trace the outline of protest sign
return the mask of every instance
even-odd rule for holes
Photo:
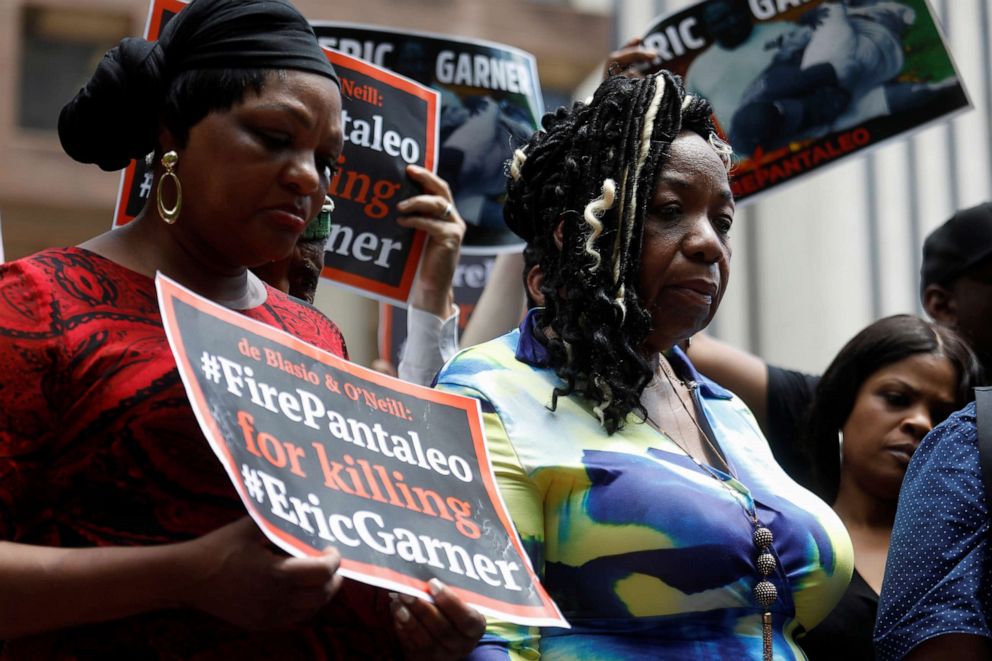
[[[488,281],[496,259],[494,255],[464,254],[460,257],[452,282],[455,304],[459,306],[458,330],[462,332],[471,317],[474,307],[478,302]],[[407,333],[407,314],[406,309],[381,302],[379,307],[378,348],[380,358],[389,360],[394,366],[398,366]]]
[[[422,192],[406,177],[405,166],[415,164],[435,172],[437,165],[439,106],[439,93],[399,75],[350,56],[325,50],[341,79],[342,117],[345,146],[327,189],[335,204],[331,232],[325,250],[324,278],[374,297],[403,304],[407,301],[426,238],[424,233],[397,225],[395,202]],[[123,172],[114,226],[128,223],[140,212],[154,187],[153,169],[143,162],[133,163]],[[154,0],[145,38],[156,39],[164,25],[186,4],[177,0]]]
[[[478,401],[405,383],[354,365],[283,332],[206,300],[159,274],[156,280],[163,323],[188,396],[202,430],[254,520],[272,542],[292,555],[313,556],[334,545],[342,556],[340,572],[348,578],[426,598],[428,580],[437,576],[469,604],[488,614],[523,624],[568,626],[532,571],[497,490],[485,448]]]
[[[513,149],[524,143],[537,128],[544,111],[535,58],[530,54],[502,44],[357,24],[321,21],[313,23],[314,30],[323,45],[369,61],[436,89],[441,93],[440,146],[438,173],[451,187],[457,208],[468,225],[462,252],[489,254],[506,251],[518,251],[523,242],[504,225],[502,207],[505,191],[505,165],[512,156]]]
[[[736,163],[732,186],[737,201],[745,201],[905,134],[971,106],[927,0],[846,3],[826,0],[707,0],[656,20],[644,35],[645,44],[659,51],[659,65],[684,77],[688,92],[710,100],[719,129],[734,148]]]
[[[425,240],[425,233],[397,225],[395,202],[422,193],[405,175],[405,165],[414,164],[435,172],[437,165],[439,98],[438,93],[401,76],[344,54],[328,51],[328,56],[341,79],[342,117],[345,147],[329,186],[329,194],[335,202],[331,233],[326,245],[323,276],[381,298],[404,302],[408,299]]]

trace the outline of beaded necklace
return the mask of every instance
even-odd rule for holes
[[[774,556],[770,551],[773,540],[773,533],[761,523],[751,500],[746,505],[739,499],[730,486],[709,466],[702,463],[679,442],[675,436],[664,431],[648,417],[648,422],[657,430],[670,439],[701,471],[717,480],[719,484],[730,492],[732,496],[742,507],[752,526],[752,540],[757,550],[756,567],[760,580],[752,590],[754,598],[764,611],[762,617],[763,661],[773,661],[772,639],[772,614],[769,607],[777,600],[777,587],[767,578],[774,572],[777,563]],[[689,408],[675,384],[675,380],[690,391],[698,384],[687,384],[676,376],[664,356],[659,356],[659,365],[683,409],[697,429],[704,441],[716,457],[720,458],[735,481],[739,481],[729,462],[711,441]]]

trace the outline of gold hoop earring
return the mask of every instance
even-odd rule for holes
[[[178,177],[173,170],[178,161],[178,154],[174,151],[169,151],[163,155],[161,162],[166,170],[162,175],[157,186],[157,205],[159,213],[165,223],[172,225],[177,221],[181,211],[182,201],[182,189],[180,181]],[[176,192],[176,200],[174,206],[170,209],[166,207],[163,201],[163,182],[169,177],[175,186]]]

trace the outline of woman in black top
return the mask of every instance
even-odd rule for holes
[[[799,482],[831,504],[851,534],[855,552],[855,571],[848,590],[828,618],[798,641],[810,659],[873,659],[872,634],[900,485],[913,452],[927,432],[971,398],[972,387],[979,381],[980,367],[967,345],[950,329],[909,315],[897,315],[879,320],[864,329],[843,347],[821,378],[767,365],[758,358],[706,337],[694,341],[689,354],[701,372],[738,392],[755,413],[780,464]]]

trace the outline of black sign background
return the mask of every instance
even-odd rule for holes
[[[329,192],[336,205],[332,218],[332,233],[325,251],[325,274],[333,279],[388,298],[407,300],[424,238],[422,233],[397,225],[395,203],[422,192],[411,183],[405,172],[407,161],[386,152],[389,144],[388,132],[394,132],[392,151],[412,155],[415,147],[417,157],[411,163],[433,170],[436,164],[436,104],[418,95],[417,87],[403,80],[382,81],[381,72],[347,56],[332,54],[331,58],[341,79],[343,110],[348,120],[344,127],[345,146],[338,164],[339,170],[330,181]],[[374,147],[363,147],[355,139],[366,141]]]

